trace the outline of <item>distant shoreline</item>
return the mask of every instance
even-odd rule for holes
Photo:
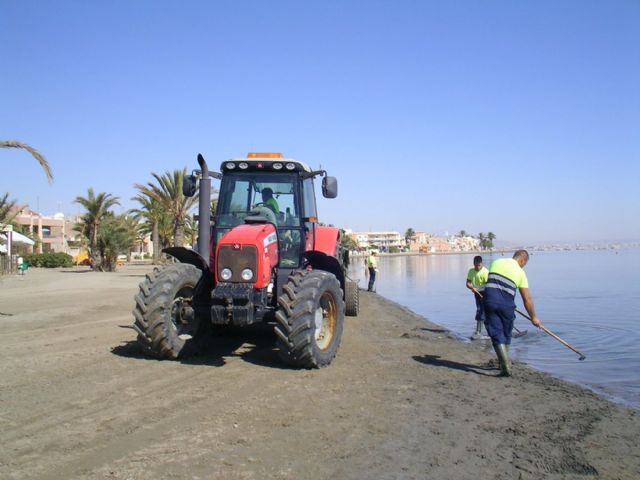
[[[388,256],[392,257],[399,256],[435,256],[458,255],[481,255],[483,254],[488,255],[509,253],[518,250],[515,248],[508,248],[491,251],[475,251],[453,252],[433,252],[429,253],[415,252],[400,252],[396,253],[380,252],[377,253],[378,256]],[[349,254],[354,257],[363,257],[369,255],[365,251]]]
[[[489,251],[481,251],[475,250],[467,251],[445,252],[434,252],[430,253],[414,252],[399,252],[395,253],[381,252],[376,253],[379,256],[387,256],[391,257],[398,256],[436,256],[459,255],[489,255],[510,253],[522,248],[526,249],[531,254],[546,252],[603,251],[614,251],[640,248],[640,245],[633,244],[617,247],[610,246],[606,247],[576,248],[542,248],[512,247],[500,248]],[[368,252],[352,252],[349,256],[356,257],[364,257],[368,255]]]

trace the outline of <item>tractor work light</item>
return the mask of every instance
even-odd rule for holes
[[[240,162],[238,166],[240,169],[244,170],[248,168],[248,163],[246,162]]]
[[[236,165],[234,162],[229,162],[226,164],[226,168],[230,170],[235,169]]]
[[[221,280],[228,281],[232,278],[232,271],[228,268],[223,268],[220,273]]]
[[[244,281],[249,281],[253,279],[253,272],[251,269],[247,268],[243,270],[242,269],[241,276]]]
[[[272,166],[274,170],[281,170],[283,168],[283,164],[279,162],[276,162],[275,164],[274,162]]]
[[[247,158],[284,158],[282,153],[271,152],[267,153],[261,152],[252,152],[248,153]]]
[[[293,163],[287,163],[286,165],[286,169],[291,171],[295,169],[295,164]]]

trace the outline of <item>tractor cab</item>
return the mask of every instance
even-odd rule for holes
[[[313,177],[321,173],[314,172],[303,163],[278,157],[264,157],[268,154],[250,154],[247,159],[236,159],[224,162],[221,166],[222,176],[213,229],[213,242],[216,246],[222,237],[235,227],[247,223],[258,223],[262,220],[275,226],[277,233],[279,257],[279,268],[295,268],[299,266],[301,253],[313,249],[315,229],[317,217]]]

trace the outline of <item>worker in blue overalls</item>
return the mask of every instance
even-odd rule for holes
[[[511,258],[503,258],[493,261],[489,269],[489,273],[484,293],[485,326],[490,337],[499,362],[502,376],[511,376],[511,366],[509,360],[509,347],[511,340],[515,317],[515,302],[516,290],[520,291],[521,298],[534,326],[540,327],[541,323],[536,314],[533,300],[529,292],[527,277],[523,269],[529,259],[529,253],[525,250],[517,250]]]

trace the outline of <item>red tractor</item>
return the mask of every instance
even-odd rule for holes
[[[281,154],[251,153],[248,157],[222,162],[221,173],[210,172],[203,157],[197,155],[201,169],[184,178],[183,192],[187,197],[199,193],[198,251],[181,247],[174,247],[163,250],[180,262],[153,270],[139,286],[134,313],[138,341],[146,353],[160,359],[176,359],[202,351],[210,341],[214,325],[242,327],[262,322],[272,324],[280,357],[289,365],[305,368],[317,368],[330,364],[339,349],[345,315],[356,316],[359,309],[358,286],[346,276],[338,229],[318,224],[313,178],[322,176],[322,193],[327,198],[337,197],[337,180],[322,170],[314,171],[300,161],[283,158]],[[221,180],[215,216],[211,219],[211,176]]]

